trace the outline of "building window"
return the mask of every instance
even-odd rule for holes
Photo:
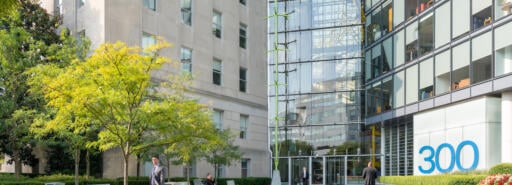
[[[508,24],[499,27],[495,29],[494,41],[495,45],[495,64],[496,76],[502,75],[505,74],[512,72],[512,38],[510,35],[510,30],[512,30],[512,23],[508,23]]]
[[[420,100],[428,99],[434,95],[433,88],[433,77],[434,73],[433,68],[433,58],[430,58],[420,63],[420,70],[419,68],[420,74],[419,95]]]
[[[512,0],[495,0],[495,18],[496,20],[500,18],[508,15],[512,13]]]
[[[246,0],[239,0],[240,4],[245,5],[246,5]]]
[[[221,110],[214,109],[213,112],[213,122],[215,125],[217,129],[222,129],[223,127],[223,111]]]
[[[141,45],[144,53],[144,49],[145,50],[151,46],[156,44],[156,40],[154,36],[150,34],[146,33],[143,33],[142,38],[142,43]],[[147,54],[146,52],[145,54]]]
[[[240,92],[247,92],[247,69],[241,68],[239,70],[239,88]]]
[[[421,18],[419,24],[419,55],[423,55],[432,51],[434,46],[434,18],[433,13],[429,13]]]
[[[216,11],[213,11],[213,15],[212,20],[213,35],[218,38],[221,38],[222,30],[222,20],[221,13]]]
[[[444,93],[450,91],[450,55],[450,50],[447,50],[442,53],[435,56],[435,91],[436,95],[439,95]]]
[[[190,26],[192,21],[192,0],[181,0],[181,17],[182,23]]]
[[[382,95],[383,111],[387,111],[392,109],[391,108],[393,105],[393,81],[391,76],[387,77],[388,78],[383,79],[381,87]]]
[[[469,73],[470,55],[468,54],[470,51],[470,46],[468,41],[464,43],[457,46],[452,49],[452,89],[454,90],[466,87],[470,85]]]
[[[382,66],[381,45],[379,44],[372,48],[372,58],[371,63],[372,65],[371,70],[371,74],[372,74],[371,78],[375,78],[381,75],[382,71]]]
[[[392,63],[393,61],[393,43],[392,45],[393,39],[394,38],[390,37],[384,41],[382,45],[383,49],[382,48],[383,57],[382,55],[383,62],[382,73],[386,73],[389,72],[389,71],[393,65]]]
[[[451,26],[450,9],[451,5],[448,1],[448,3],[445,3],[435,10],[435,18],[436,16],[435,23],[435,47],[437,48],[446,44],[450,41],[450,24]]]
[[[213,84],[220,85],[221,85],[222,79],[222,64],[221,60],[215,59],[213,59]]]
[[[244,24],[240,23],[239,36],[239,45],[240,47],[245,49],[246,48],[247,40],[247,26]]]
[[[149,9],[155,11],[156,11],[156,0],[143,0],[144,2],[144,6]]]
[[[395,0],[393,2],[393,24],[395,27],[404,21],[404,19],[405,11],[404,13],[405,7],[405,1]]]
[[[404,71],[400,71],[400,72],[394,74],[393,91],[395,103],[395,108],[403,106],[405,104],[404,99],[405,101],[405,82]]]
[[[196,175],[196,165],[197,164],[193,163],[190,165],[183,165],[183,177],[188,177],[186,176],[195,177]]]
[[[247,139],[247,135],[248,123],[249,123],[248,121],[249,117],[246,115],[240,115],[240,136],[239,134],[240,139]]]
[[[222,178],[226,176],[225,171],[225,166],[223,165],[217,165],[217,170],[216,168],[217,173],[218,173],[216,178]]]
[[[488,0],[472,0],[472,18],[473,30],[475,30],[484,26],[486,26],[492,23],[493,22],[492,15],[492,1]]]
[[[185,72],[192,72],[192,53],[191,49],[182,47],[181,50],[181,70]]]
[[[470,1],[466,0],[452,0],[453,5],[454,5],[452,13],[452,28],[453,26],[452,38],[455,38],[469,31],[470,29],[470,16],[467,15],[470,15]]]
[[[241,177],[248,177],[250,174],[250,159],[242,159],[241,162]]]
[[[394,49],[394,56],[395,61],[394,66],[396,67],[401,65],[404,63],[405,49],[404,43],[405,39],[404,37],[404,33],[403,29],[396,34],[395,34],[393,38],[394,44],[393,43]]]
[[[492,32],[489,32],[482,35],[472,39],[472,51],[471,74],[471,83],[476,83],[490,79],[492,76]]]
[[[418,57],[418,47],[417,49],[418,43],[418,26],[417,22],[413,22],[413,23],[406,27],[406,42],[405,61],[408,62],[412,61]]]
[[[408,104],[416,102],[418,99],[418,65],[415,65],[406,69],[406,104]]]

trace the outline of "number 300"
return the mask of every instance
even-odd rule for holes
[[[427,145],[420,148],[419,154],[425,153],[423,152],[428,151],[431,153],[426,157],[425,156],[424,161],[430,163],[430,168],[426,169],[425,170],[422,166],[418,166],[419,171],[424,174],[429,174],[433,172],[436,167],[439,172],[444,173],[451,172],[455,164],[460,171],[470,171],[476,169],[479,161],[479,151],[477,145],[473,141],[465,140],[459,144],[455,151],[452,145],[447,143],[443,143],[438,146],[436,150],[431,146]],[[463,168],[461,160],[461,151],[466,144],[472,147],[474,153],[474,157],[472,165],[468,168]],[[448,167],[444,168],[440,165],[439,159],[441,151],[446,148],[450,153],[450,161]]]

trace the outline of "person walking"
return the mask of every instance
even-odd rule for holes
[[[302,183],[302,185],[308,185],[309,179],[309,172],[307,171],[307,167],[305,166],[303,166],[303,169],[301,173],[300,174],[301,179]]]
[[[365,182],[365,185],[373,185],[377,184],[375,182],[378,175],[377,169],[372,166],[372,162],[370,160],[367,167],[363,169],[363,173],[362,176]]]
[[[156,155],[152,157],[152,159],[153,167],[150,178],[150,185],[164,185],[165,180],[166,170],[164,166],[159,164],[159,159],[158,155]]]
[[[206,180],[205,178],[204,185],[214,185],[215,183],[215,182],[211,174],[209,173],[207,173]]]

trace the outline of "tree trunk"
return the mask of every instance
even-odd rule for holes
[[[79,178],[78,180],[79,174],[79,170],[80,154],[80,149],[75,149],[75,154],[74,158],[75,162],[75,175],[74,179],[75,181],[75,185],[79,185]]]
[[[85,179],[87,183],[89,181],[90,171],[90,151],[88,150],[86,150],[86,154],[85,158],[86,162],[86,175]]]
[[[186,169],[187,183],[188,185],[190,181],[189,177],[191,175],[189,174],[190,170],[190,166],[191,165],[187,164]]]
[[[140,177],[140,162],[141,164],[140,159],[140,155],[137,155],[136,158],[137,162],[136,175],[138,177]]]
[[[218,176],[218,165],[216,162],[214,165],[214,177],[217,178]]]
[[[170,171],[172,170],[170,170],[171,164],[171,158],[168,158],[167,163],[167,165],[168,169],[167,167],[168,176],[166,177],[170,178],[171,176],[170,177],[171,173]]]
[[[123,183],[124,185],[128,185],[128,157],[130,157],[126,154],[124,154],[124,160],[123,175]]]
[[[14,154],[13,156],[15,163],[15,169],[16,179],[19,180],[22,172],[22,166],[21,162],[20,151],[16,150],[15,152],[14,150]]]

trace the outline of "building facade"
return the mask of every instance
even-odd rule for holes
[[[275,76],[277,71],[279,88],[277,93],[273,86],[269,86],[269,102],[268,106],[269,128],[269,147],[274,151],[275,135],[277,130],[277,143],[279,143],[281,181],[285,184],[296,184],[300,183],[298,175],[306,165],[312,177],[310,184],[326,184],[339,183],[343,169],[343,158],[329,158],[327,164],[324,161],[325,156],[362,153],[360,146],[361,139],[360,134],[363,123],[361,119],[362,92],[362,66],[363,62],[362,49],[362,29],[360,9],[361,5],[359,0],[303,0],[301,1],[268,1],[268,12],[270,17],[276,12],[280,14],[289,14],[285,17],[281,16],[277,18],[277,36],[274,32],[276,20],[272,17],[268,19],[268,48],[274,48],[274,43],[283,51],[278,51],[278,65],[274,58],[274,52],[268,52],[268,77],[269,85],[274,83]],[[353,144],[353,148],[336,152],[336,148],[347,146]],[[274,122],[276,115],[280,119],[279,123]],[[274,105],[277,98],[278,106]],[[273,41],[277,38],[278,44]]]
[[[366,125],[381,131],[374,135],[380,139],[367,141],[377,146],[371,153],[380,153],[385,155],[378,167],[385,175],[424,175],[444,173],[455,171],[485,170],[500,162],[512,162],[511,132],[512,128],[511,110],[512,66],[512,0],[365,0],[364,12],[365,16],[365,86],[366,96],[365,111]]]
[[[85,34],[91,41],[93,49],[106,42],[122,41],[130,45],[145,47],[156,42],[155,36],[161,36],[174,46],[162,51],[164,55],[179,63],[178,67],[167,65],[160,70],[153,73],[154,80],[167,80],[166,76],[171,73],[190,72],[194,77],[189,95],[212,107],[213,119],[218,128],[229,129],[237,134],[235,142],[243,154],[242,160],[230,166],[220,166],[220,177],[269,176],[268,168],[269,154],[267,147],[267,137],[266,54],[266,1],[211,1],[179,0],[174,1],[160,0],[101,0],[87,1],[43,0],[41,5],[54,14],[60,14],[63,18],[63,25],[68,28],[75,34]],[[121,153],[117,150],[111,150],[103,153],[103,177],[122,177],[122,162]],[[191,176],[204,177],[208,172],[213,173],[215,169],[204,161],[198,161],[188,171]],[[173,166],[170,170],[172,176],[186,176],[187,169],[182,166]],[[149,175],[151,168],[150,159],[144,159],[147,163],[141,167],[142,175]],[[130,164],[129,175],[133,176],[137,172],[134,158]]]

